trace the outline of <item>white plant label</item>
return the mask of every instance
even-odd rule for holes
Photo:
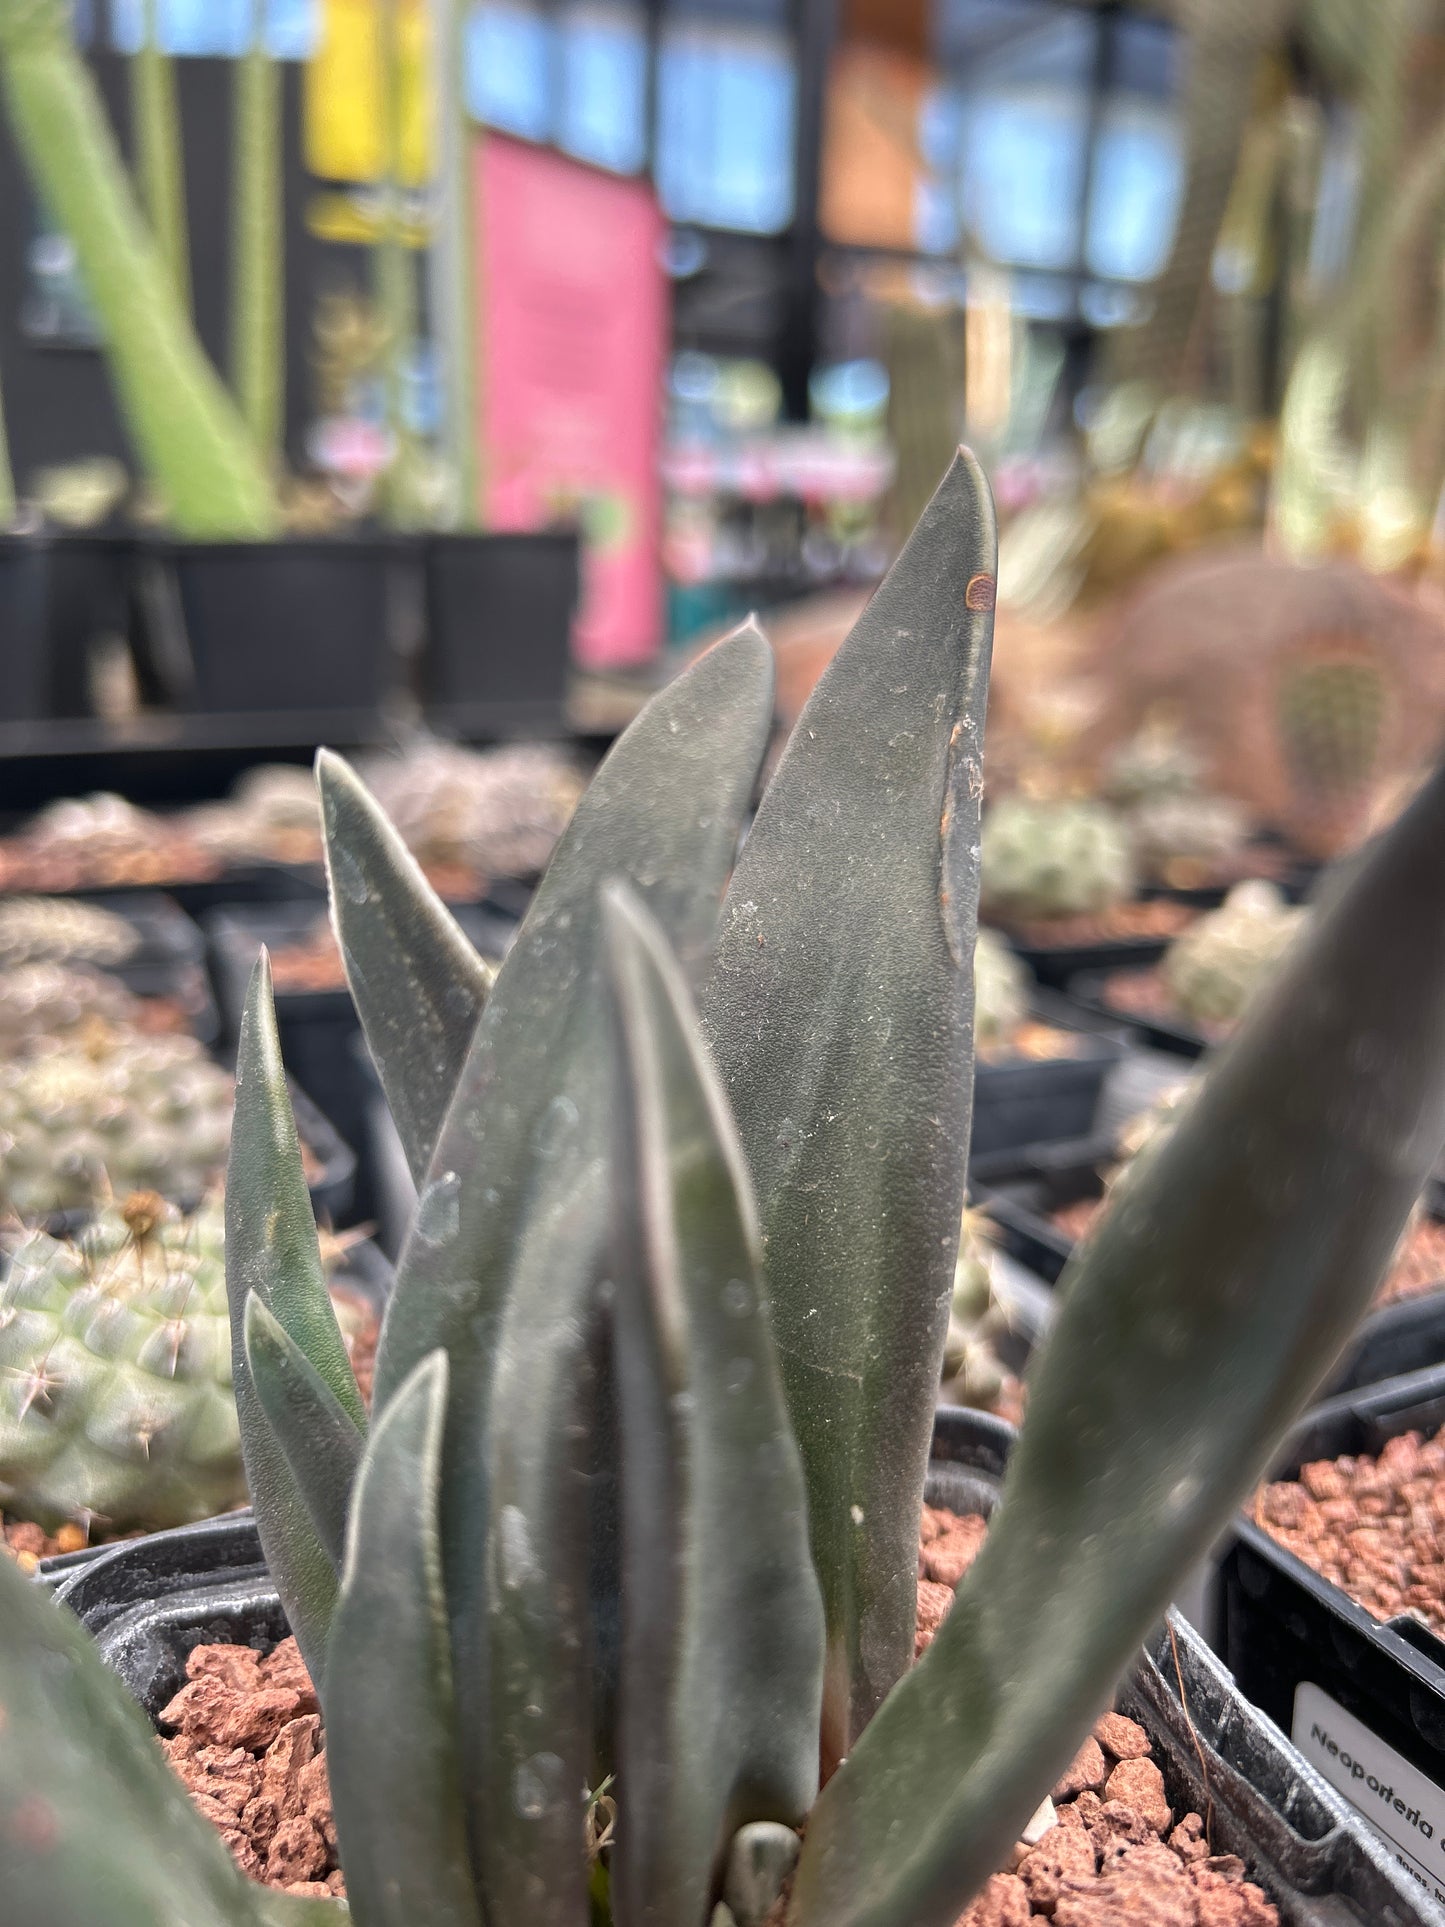
[[[1304,1757],[1338,1790],[1394,1852],[1399,1861],[1437,1901],[1445,1902],[1445,1791],[1314,1684],[1302,1681],[1296,1688],[1291,1738]]]

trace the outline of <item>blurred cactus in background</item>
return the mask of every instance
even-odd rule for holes
[[[140,42],[130,61],[130,99],[133,142],[142,203],[156,243],[172,281],[178,302],[189,312],[192,304],[187,206],[182,155],[181,121],[173,62],[159,42],[158,0],[142,0]]]
[[[251,0],[249,43],[244,57],[233,64],[233,201],[231,288],[231,369],[234,394],[262,458],[274,471],[283,459],[285,385],[284,330],[285,322],[282,93],[280,69],[266,46],[266,0]]]

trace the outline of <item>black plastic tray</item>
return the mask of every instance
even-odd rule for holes
[[[1297,1716],[1341,1749],[1337,1771],[1359,1790],[1353,1796],[1366,1816],[1388,1811],[1395,1826],[1394,1797],[1404,1796],[1406,1823],[1422,1780],[1436,1817],[1445,1805],[1445,1643],[1410,1616],[1382,1623],[1278,1544],[1250,1519],[1241,1515],[1225,1548],[1216,1580],[1216,1642],[1245,1695],[1287,1732]],[[1411,1429],[1432,1433],[1445,1423],[1445,1373],[1437,1369],[1327,1401],[1296,1426],[1272,1471],[1274,1478],[1294,1477],[1303,1463],[1350,1454],[1377,1455],[1389,1439]],[[1437,1893],[1445,1900],[1445,1831],[1436,1823],[1432,1840],[1421,1839],[1418,1855],[1437,1873]],[[1332,1702],[1323,1706],[1299,1689],[1312,1688]],[[1383,1788],[1391,1788],[1390,1804],[1383,1804]]]
[[[1151,1639],[1117,1697],[1120,1709],[1146,1726],[1175,1811],[1212,1809],[1215,1851],[1236,1852],[1277,1905],[1286,1927],[1442,1927],[1445,1917],[1415,1886],[1334,1792],[1245,1701],[1187,1624],[1171,1615],[1172,1640],[1163,1627]],[[184,1681],[186,1656],[196,1645],[226,1638],[264,1647],[284,1636],[285,1620],[265,1569],[253,1523],[239,1515],[112,1549],[62,1580],[57,1592],[96,1637],[101,1651],[153,1719]],[[937,1414],[927,1493],[931,1503],[987,1514],[993,1509],[1014,1433],[1002,1421],[947,1408]],[[1201,1777],[1200,1751],[1209,1768],[1207,1789]]]
[[[1066,990],[1071,980],[1083,972],[1105,972],[1132,966],[1144,966],[1159,961],[1172,939],[1159,937],[1139,937],[1087,944],[1040,945],[1028,943],[1001,924],[996,930],[1028,966],[1039,984],[1045,988],[1060,991]]]
[[[205,945],[200,929],[169,894],[151,890],[75,893],[76,898],[120,917],[132,924],[140,940],[138,949],[124,963],[104,967],[138,996],[171,998],[185,1010],[195,1036],[212,1045],[219,1035],[219,1019],[205,967]]]
[[[1126,1030],[1080,1010],[1058,994],[1040,989],[1031,999],[1031,1014],[1037,1021],[1074,1034],[1081,1046],[1075,1053],[1048,1060],[1019,1058],[976,1062],[971,1144],[978,1155],[990,1154],[1049,1139],[1078,1137],[1092,1128],[1104,1079],[1126,1050]]]
[[[1099,1019],[1125,1028],[1148,1047],[1191,1058],[1198,1058],[1211,1048],[1210,1040],[1183,1019],[1150,1018],[1131,1014],[1108,1002],[1104,994],[1106,979],[1118,966],[1084,968],[1070,980],[1067,987],[1069,997],[1082,1010]]]

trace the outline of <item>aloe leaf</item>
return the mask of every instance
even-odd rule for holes
[[[226,1275],[231,1327],[233,1379],[245,1466],[262,1545],[290,1624],[316,1682],[323,1683],[326,1636],[336,1591],[336,1567],[317,1533],[307,1501],[253,1383],[245,1345],[245,1306],[252,1293],[270,1311],[359,1429],[365,1429],[365,1413],[325,1281],[281,1056],[268,959],[263,952],[253,973],[240,1029],[235,1107],[226,1183]]]
[[[796,1888],[797,1927],[944,1927],[996,1866],[1073,1751],[1180,1579],[1259,1477],[1289,1421],[1330,1369],[1388,1265],[1397,1237],[1445,1139],[1445,769],[1340,891],[1322,905],[1171,1133],[1144,1157],[1063,1283],[1060,1315],[1031,1381],[1029,1413],[988,1539],[930,1651],[894,1692],[822,1796],[810,1823]]]
[[[277,1319],[253,1292],[247,1297],[243,1315],[243,1336],[250,1378],[275,1440],[280,1445],[309,1510],[317,1535],[331,1560],[339,1567],[344,1550],[347,1511],[352,1487],[363,1448],[363,1433]]]
[[[43,1927],[223,1927],[247,1927],[266,1918],[259,1895],[239,1873],[214,1829],[199,1817],[156,1744],[150,1723],[116,1677],[108,1671],[76,1619],[0,1556],[0,1885],[5,1919]]]
[[[353,998],[414,1178],[421,1183],[494,974],[456,924],[393,826],[343,759],[323,748],[316,759],[332,912]]]
[[[438,1491],[448,1374],[446,1357],[437,1352],[418,1365],[376,1424],[355,1483],[347,1558],[328,1651],[328,1676],[336,1689],[327,1708],[327,1758],[339,1844],[353,1914],[364,1927],[483,1927],[467,1856],[437,1519]]]
[[[621,1238],[617,1278],[616,1344],[623,1443],[623,1674],[619,1777],[627,1801],[611,1869],[618,1927],[701,1920],[729,1843],[738,1826],[757,1819],[799,1823],[816,1793],[824,1647],[823,1609],[810,1558],[803,1469],[790,1428],[760,1275],[759,1235],[751,1185],[721,1083],[702,1042],[685,984],[653,919],[619,886],[604,898],[604,927],[619,1020],[619,1079],[626,1125],[619,1138]]]
[[[604,761],[562,839],[487,1001],[421,1194],[380,1343],[375,1384],[377,1410],[419,1358],[441,1347],[453,1372],[442,1499],[442,1538],[474,1847],[484,1908],[490,1907],[484,1813],[494,1755],[488,1723],[486,1561],[492,1381],[505,1309],[532,1346],[556,1346],[554,1387],[566,1398],[606,1235],[605,1169],[611,1127],[608,1041],[597,937],[597,888],[608,875],[630,879],[685,958],[698,959],[707,947],[772,717],[772,656],[758,630],[747,626],[709,651],[651,701]],[[527,1255],[546,1243],[546,1221],[573,1196],[588,1200],[588,1222],[573,1221],[565,1251],[545,1277]],[[541,1495],[533,1489],[530,1518],[538,1559],[569,1566],[574,1552],[545,1527]],[[534,1750],[566,1756],[565,1735],[555,1748],[539,1738]],[[559,1516],[570,1516],[566,1494],[552,1490]],[[574,1670],[581,1670],[580,1633],[573,1632]],[[512,1796],[496,1786],[493,1805]]]
[[[836,1762],[911,1658],[916,1536],[962,1203],[972,1081],[972,953],[976,921],[981,748],[991,633],[996,540],[988,489],[974,460],[961,451],[899,558],[815,689],[768,788],[727,893],[713,974],[700,1001],[705,1034],[724,1078],[759,1198],[774,1335],[807,1475],[814,1560],[821,1582],[830,1639],[824,1715],[824,1762]]]

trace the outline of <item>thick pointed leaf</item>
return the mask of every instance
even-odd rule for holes
[[[339,1844],[352,1912],[361,1927],[483,1927],[467,1854],[437,1519],[448,1361],[439,1352],[418,1365],[376,1424],[355,1484],[347,1559],[328,1652],[327,1758]]]
[[[727,1845],[739,1826],[755,1820],[802,1821],[816,1792],[824,1648],[823,1608],[810,1558],[803,1470],[789,1423],[760,1277],[758,1229],[750,1182],[719,1077],[706,1054],[684,982],[654,921],[619,887],[605,900],[606,937],[619,1018],[619,1084],[627,1127],[619,1137],[616,1345],[623,1438],[624,1632],[619,1780],[626,1793],[611,1874],[618,1927],[702,1922]]]
[[[243,1315],[243,1334],[248,1368],[257,1397],[305,1501],[321,1544],[338,1568],[343,1556],[350,1494],[363,1449],[363,1433],[276,1318],[253,1292],[248,1296]]]
[[[323,748],[316,761],[332,910],[352,995],[414,1178],[421,1183],[494,974],[456,924],[393,826],[343,759]]]
[[[992,620],[995,532],[987,488],[973,459],[961,452],[900,557],[816,687],[770,784],[728,890],[713,976],[700,1001],[705,1033],[722,1072],[759,1198],[774,1335],[808,1478],[812,1541],[829,1625],[824,1757],[836,1760],[911,1658],[916,1531],[949,1304],[971,1107],[972,995],[982,738]]]
[[[998,1862],[1072,1753],[1174,1588],[1261,1473],[1280,1434],[1329,1369],[1384,1273],[1402,1225],[1445,1140],[1445,769],[1343,889],[1316,909],[1309,928],[1169,1136],[1140,1163],[1068,1278],[1059,1317],[1031,1382],[1030,1409],[988,1541],[924,1661],[897,1688],[814,1809],[796,1886],[798,1927],[946,1927]]]
[[[198,1815],[158,1748],[149,1722],[116,1677],[107,1670],[77,1621],[5,1558],[0,1561],[0,1914],[21,1927],[257,1927],[267,1916],[257,1890],[242,1878],[214,1829]]]
[[[268,959],[263,952],[252,975],[240,1031],[235,1108],[226,1185],[226,1273],[231,1329],[233,1378],[248,1484],[267,1561],[291,1625],[314,1679],[323,1684],[325,1644],[336,1588],[336,1567],[317,1534],[311,1509],[256,1392],[246,1355],[244,1315],[251,1293],[271,1312],[357,1426],[365,1428],[364,1410],[326,1286],[279,1045]]]
[[[486,1560],[491,1389],[504,1308],[532,1345],[557,1347],[558,1359],[578,1343],[606,1235],[605,1163],[611,1126],[605,998],[598,959],[597,890],[608,875],[629,878],[685,957],[699,957],[709,942],[772,715],[772,662],[762,635],[749,626],[720,644],[654,698],[613,749],[581,801],[489,996],[422,1192],[382,1336],[374,1385],[378,1410],[422,1355],[444,1348],[452,1371],[442,1503],[442,1537],[475,1860],[481,1870],[483,1910],[491,1911],[486,1857],[495,1850],[513,1865],[525,1842],[487,1839],[484,1790],[495,1759],[488,1722]],[[534,1490],[529,1519],[544,1586],[553,1560],[569,1570],[572,1557]],[[551,1214],[572,1196],[589,1201],[587,1225],[576,1222],[554,1264],[535,1263]],[[528,1412],[528,1422],[553,1437],[573,1421],[575,1385],[561,1364],[552,1381],[553,1408]],[[586,1704],[586,1668],[579,1628],[569,1638],[575,1687],[554,1683],[558,1706]],[[565,1759],[571,1750],[570,1733],[540,1734],[533,1750]],[[571,1517],[568,1495],[555,1487],[548,1497],[560,1520]],[[490,1804],[499,1809],[511,1790],[496,1788]]]

